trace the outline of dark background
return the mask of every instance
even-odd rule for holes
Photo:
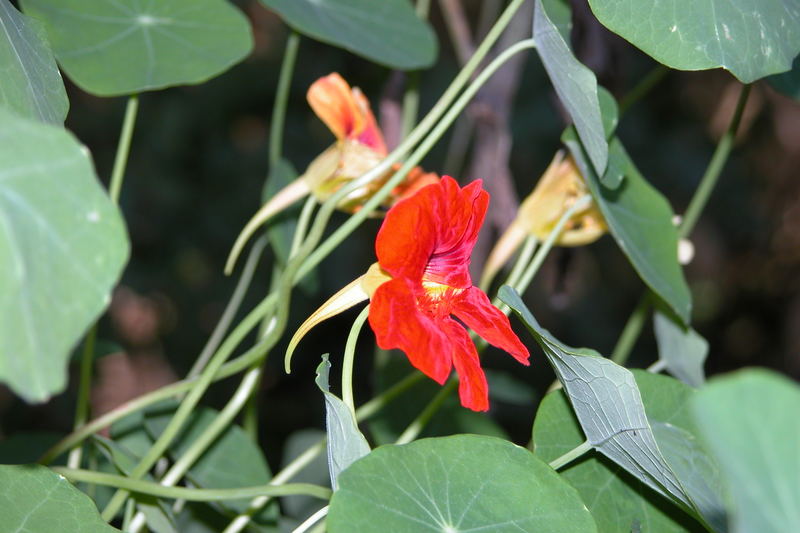
[[[257,209],[268,168],[267,153],[270,118],[287,28],[254,0],[238,3],[253,21],[256,49],[243,63],[205,84],[143,94],[121,201],[132,244],[132,257],[99,332],[100,347],[93,401],[95,412],[105,411],[126,399],[185,375],[220,316],[236,281],[221,274],[224,260],[238,232]],[[709,375],[754,365],[772,367],[797,379],[800,375],[800,235],[800,187],[796,175],[800,160],[800,106],[760,81],[754,86],[735,150],[691,238],[697,255],[685,270],[694,296],[694,326],[711,344],[707,365]],[[671,72],[621,119],[618,134],[645,176],[668,198],[677,213],[683,212],[733,111],[740,85],[725,71]],[[593,245],[577,249],[554,249],[525,297],[538,320],[564,342],[609,353],[644,287],[608,235]],[[288,434],[303,427],[323,427],[323,400],[312,381],[321,353],[332,353],[334,391],[346,333],[358,311],[353,310],[315,329],[296,351],[292,376],[282,371],[285,341],[271,353],[260,393],[260,436],[273,467]],[[390,103],[400,76],[346,52],[303,37],[292,85],[284,138],[284,154],[300,171],[334,139],[306,105],[305,92],[314,79],[335,71],[367,94],[377,115],[382,103]],[[506,203],[527,195],[559,146],[564,120],[535,52],[521,63],[516,89],[500,104],[508,109],[507,130],[514,142],[506,165],[513,179]],[[580,58],[596,71],[600,81],[620,99],[657,64],[602,28],[580,9],[576,9],[574,44]],[[373,242],[380,220],[368,221],[317,269],[310,287],[295,293],[288,333],[331,294],[362,273],[374,261]],[[66,125],[92,152],[101,181],[108,183],[126,99],[101,99],[85,94],[66,80],[71,106]],[[532,350],[532,367],[522,369],[505,354],[487,350],[484,365],[527,384],[536,391],[527,402],[494,400],[490,415],[518,443],[527,443],[537,400],[554,377],[546,362],[518,322],[514,327]],[[31,430],[70,431],[78,365],[73,364],[69,390],[42,406],[29,406],[0,389],[0,437]],[[431,17],[441,45],[436,66],[421,73],[422,113],[428,109],[459,69],[437,3],[433,2]],[[480,177],[491,183],[493,175],[471,175],[472,155],[485,153],[474,144],[447,169],[448,136],[422,162],[425,169],[467,181]],[[357,354],[356,401],[367,401],[376,389],[371,332],[365,327]],[[266,253],[242,310],[249,310],[269,291],[272,255]],[[649,322],[631,357],[631,366],[646,367],[658,357]],[[213,387],[205,402],[220,408],[237,383],[233,379]],[[477,0],[464,1],[470,21],[477,17]],[[388,355],[401,365],[402,373],[410,369],[401,354]],[[500,228],[487,224],[488,242]],[[467,423],[452,430],[475,429]]]

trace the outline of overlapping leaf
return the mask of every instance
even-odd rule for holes
[[[435,35],[429,25],[416,16],[409,0],[382,0],[378,2],[371,0],[260,0],[266,7],[277,12],[294,30],[313,38],[343,48],[368,59],[392,68],[407,70],[429,67],[435,60],[437,52],[437,43]]]
[[[68,101],[62,80],[43,28],[39,22],[18,12],[7,0],[0,0],[0,71],[2,78],[0,85],[0,105],[7,107],[26,117],[52,123],[63,123],[69,107]]]
[[[658,345],[659,357],[666,365],[667,369],[672,375],[691,386],[700,387],[705,381],[705,375],[703,367],[708,351],[708,342],[692,328],[686,328],[664,313],[657,311],[654,315],[654,329]]]
[[[693,0],[669,0],[653,1],[631,0],[588,0],[593,12],[601,23],[665,65],[681,70],[700,70],[721,67],[728,70],[743,82],[748,83],[768,75],[788,70],[794,57],[800,52],[800,6],[796,0],[709,0],[700,2]]]
[[[249,23],[241,12],[226,0],[177,0],[146,2],[139,0],[21,0],[25,12],[43,21],[58,62],[70,78],[85,91],[102,96],[122,95],[177,85],[200,83],[219,74],[243,59],[252,50],[253,40]]]
[[[546,531],[550,533],[588,533],[596,531],[596,526],[576,491],[543,462],[528,451],[502,439],[472,435],[461,435],[450,437],[423,439],[401,446],[392,445],[380,447],[350,466],[339,478],[339,488],[332,497],[326,528],[332,533],[372,533],[424,531],[454,532],[461,531],[490,531],[497,533],[528,531]]]
[[[0,316],[0,378],[27,401],[43,401],[64,388],[66,377],[66,365],[70,352],[88,327],[109,303],[110,293],[128,257],[128,241],[119,211],[111,202],[98,182],[87,150],[62,128],[24,119],[0,108]]]

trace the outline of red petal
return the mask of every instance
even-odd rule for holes
[[[372,296],[369,314],[369,322],[375,334],[377,343],[382,349],[400,349],[405,352],[412,365],[439,383],[444,383],[451,371],[453,347],[447,333],[443,331],[439,323],[417,308],[413,285],[403,279],[394,279],[380,285]]]
[[[465,329],[453,319],[446,318],[441,323],[453,345],[452,360],[459,377],[459,396],[463,406],[476,411],[485,411],[489,409],[488,392],[488,385],[483,371],[480,365],[479,357],[474,344]]]
[[[464,291],[453,303],[451,312],[455,315],[480,336],[492,345],[508,352],[522,364],[529,365],[529,351],[513,331],[507,317],[497,308],[491,304],[486,294],[477,287],[472,287]]]

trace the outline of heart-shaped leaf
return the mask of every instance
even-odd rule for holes
[[[247,56],[252,49],[253,40],[249,22],[239,10],[225,0],[177,0],[146,2],[136,0],[21,0],[25,12],[44,21],[57,61],[70,78],[85,91],[101,96],[123,95],[178,85],[201,83],[221,73]]]
[[[435,61],[437,52],[437,41],[434,33],[428,24],[417,16],[408,0],[297,0],[260,0],[266,7],[276,12],[292,27],[300,33],[329,44],[343,48],[363,57],[391,68],[410,70],[428,67]]]
[[[800,8],[796,0],[709,0],[700,2],[693,0],[589,0],[591,9],[602,24],[644,51],[658,61],[670,67],[683,70],[700,70],[721,67],[727,69],[745,84],[768,75],[788,70],[794,57],[800,52]]]
[[[129,245],[119,210],[111,202],[97,180],[88,152],[63,128],[31,121],[0,108],[0,308],[3,312],[0,322],[0,380],[7,382],[17,394],[29,401],[43,401],[64,388],[66,377],[66,364],[71,350],[109,302],[109,294],[127,260]]]
[[[389,445],[380,447],[351,465],[339,478],[339,489],[333,495],[327,520],[327,529],[332,533],[350,532],[369,533],[428,531],[451,533],[462,531],[490,531],[494,533],[529,531],[587,533],[597,531],[592,518],[575,490],[542,461],[528,451],[502,439],[473,435],[422,439],[403,446]]]
[[[69,107],[69,103],[60,74],[46,38],[44,29],[39,22],[18,12],[7,0],[0,0],[0,65],[2,65],[2,87],[0,91],[0,104],[9,108],[26,117],[52,123],[63,123]]]

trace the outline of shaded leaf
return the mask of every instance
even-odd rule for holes
[[[12,466],[2,465],[0,469],[0,514],[4,530],[17,533],[38,533],[47,532],[70,533],[109,533],[120,532],[103,521],[90,498],[71,485],[65,478],[42,466],[34,465],[18,465]]]
[[[401,446],[392,445],[380,447],[355,463],[340,476],[340,488],[333,495],[327,520],[327,529],[332,533],[357,531],[361,533],[386,532],[439,531],[443,532],[472,531],[513,532],[536,531],[580,533],[597,531],[594,523],[578,494],[545,463],[526,450],[502,439],[472,435],[461,435],[449,437],[424,439]]]
[[[87,150],[62,128],[28,120],[0,108],[0,307],[3,317],[0,321],[0,380],[7,382],[16,393],[28,401],[43,401],[64,388],[66,379],[66,364],[74,346],[109,303],[111,290],[128,258],[129,245],[119,210],[111,202],[98,182]]]
[[[316,384],[324,394],[326,407],[326,419],[328,462],[332,489],[337,490],[337,480],[340,473],[349,467],[352,463],[370,452],[369,445],[359,429],[353,413],[349,407],[337,397],[329,391],[329,385],[328,378],[330,366],[326,353],[317,369]]]
[[[728,496],[728,509],[731,516],[731,531],[735,533],[756,532],[762,533],[800,531],[800,476],[800,387],[784,377],[769,371],[753,369],[741,371],[712,380],[707,386],[697,392],[691,403],[691,410],[704,441],[719,461],[722,477]]]
[[[589,0],[589,4],[598,20],[613,32],[621,36],[660,62],[670,67],[683,70],[701,70],[720,67],[725,68],[745,84],[768,75],[788,70],[794,57],[800,52],[800,8],[796,0],[710,0],[703,2],[688,0],[663,0],[658,2],[635,0]]]
[[[768,81],[772,87],[784,94],[800,102],[800,56],[795,58],[791,71],[775,75],[769,77]]]
[[[0,440],[0,464],[24,464],[37,462],[41,456],[64,437],[62,433],[40,431],[42,432],[23,432],[15,433]],[[63,454],[48,464],[52,465],[65,465],[65,456]]]
[[[613,190],[600,182],[595,172],[587,162],[583,146],[578,140],[573,128],[568,128],[562,137],[576,161],[598,206],[602,213],[614,238],[641,278],[685,323],[689,322],[691,310],[691,295],[678,260],[678,233],[672,221],[673,211],[665,198],[642,177],[620,143],[618,156],[626,162],[623,183]]]
[[[667,369],[672,375],[691,386],[700,387],[705,381],[705,374],[703,368],[708,351],[708,342],[692,328],[686,328],[682,325],[675,322],[666,314],[656,310],[654,314],[654,329],[659,351],[659,358],[664,361]]]
[[[557,9],[560,21],[567,4],[562,0],[536,0],[533,25],[533,37],[536,43],[536,49],[561,101],[575,125],[576,129],[594,167],[601,176],[605,172],[608,158],[608,147],[601,116],[596,79],[594,74],[574,57],[567,39],[550,17],[549,12]]]
[[[0,104],[7,107],[28,118],[59,124],[63,123],[69,108],[69,104],[62,79],[46,37],[44,29],[39,22],[20,13],[6,0],[0,0],[0,65],[2,65],[2,85],[0,85]]]
[[[223,72],[249,54],[253,46],[253,38],[249,23],[243,14],[229,2],[222,0],[178,0],[147,2],[136,0],[20,0],[25,12],[43,21],[58,62],[70,78],[85,91],[101,96],[123,95],[178,85],[201,83]]]
[[[406,70],[425,68],[433,64],[437,54],[437,43],[435,34],[429,25],[418,17],[408,0],[382,0],[378,2],[371,0],[260,0],[267,8],[275,11],[295,30],[310,37],[344,49],[388,67]]]

